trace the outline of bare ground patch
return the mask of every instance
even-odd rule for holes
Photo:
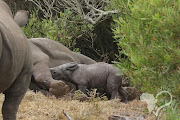
[[[148,120],[154,120],[155,118],[153,114],[149,114],[146,107],[146,103],[143,102],[138,100],[135,100],[126,104],[125,104],[121,102],[117,99],[109,101],[103,101],[93,102],[95,101],[89,102],[80,102],[76,100],[69,101],[67,100],[61,99],[57,99],[54,97],[46,97],[40,93],[36,94],[30,91],[28,91],[25,96],[19,108],[18,115],[17,114],[18,120],[66,120],[66,117],[62,114],[62,110],[64,109],[66,113],[70,116],[75,120],[108,120],[109,115],[113,115],[134,116],[138,116],[142,115],[143,116]],[[4,98],[3,94],[0,94],[0,100],[1,106],[4,99]],[[0,119],[2,119],[2,115],[0,113]]]

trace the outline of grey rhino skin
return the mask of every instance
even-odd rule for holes
[[[109,64],[102,62],[98,63],[97,63],[89,65],[83,64],[71,63],[67,63],[56,67],[50,68],[51,73],[54,79],[58,79],[56,80],[62,79],[73,83],[78,86],[78,89],[85,93],[87,92],[86,89],[97,88],[97,91],[100,87],[100,89],[104,87],[106,94],[111,96],[111,99],[113,99],[117,97],[118,93],[119,92],[122,97],[122,102],[127,102],[127,93],[122,87],[122,81],[123,75],[117,76],[116,74],[120,73],[118,68],[116,68]]]
[[[2,106],[2,110],[3,120],[16,120],[16,116],[19,105],[27,90],[29,86],[31,78],[32,72],[32,60],[31,53],[27,39],[23,32],[21,31],[20,27],[16,24],[14,20],[10,9],[6,3],[4,1],[0,0],[0,92],[2,92],[5,96],[4,102]]]
[[[45,89],[50,90],[48,91],[56,96],[61,96],[69,92],[71,88],[72,89],[76,89],[76,88],[73,84],[65,82],[67,83],[65,84],[64,82],[55,80],[53,79],[51,74],[49,68],[58,66],[66,63],[73,62],[85,64],[91,64],[96,63],[95,61],[88,57],[81,54],[80,54],[73,52],[63,45],[53,40],[52,40],[45,38],[33,38],[28,40],[32,51],[33,59],[33,78],[34,84],[38,86],[38,87],[34,89],[38,89],[39,86],[42,89],[47,90]],[[69,86],[69,87],[67,86],[68,84]]]
[[[91,64],[96,63],[95,61],[88,57],[81,54],[80,54],[73,52],[63,45],[62,44],[46,38],[33,38],[28,40],[31,47],[32,52],[33,56],[33,76],[31,82],[30,89],[36,91],[40,91],[45,94],[49,94],[47,90],[51,93],[57,96],[61,96],[65,94],[71,90],[69,89],[76,89],[76,87],[72,84],[65,81],[64,82],[55,80],[53,79],[51,74],[49,70],[49,67],[53,67],[58,66],[65,63],[71,62],[75,62],[83,64]],[[28,12],[23,10],[20,10],[15,14],[14,19],[19,26],[21,27],[27,23],[28,21]]]
[[[17,12],[16,13],[14,16],[14,21],[21,27],[25,26],[27,24],[29,17],[29,12],[24,10],[20,10]]]

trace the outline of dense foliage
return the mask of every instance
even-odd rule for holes
[[[31,12],[29,21],[27,25],[23,29],[24,32],[28,38],[35,37],[45,37],[59,42],[71,49],[71,50],[80,52],[83,54],[88,56],[97,61],[101,61],[110,62],[115,59],[115,52],[117,55],[117,46],[115,42],[114,44],[113,34],[111,28],[110,23],[113,19],[108,19],[102,22],[95,26],[83,20],[79,15],[75,14],[68,10],[62,11],[58,16],[54,16],[48,19],[42,18],[40,13],[37,9],[37,11],[33,11]]]
[[[121,52],[127,56],[128,56],[128,59],[120,59],[121,62],[118,63],[119,67],[123,69],[125,73],[129,75],[134,84],[138,86],[142,86],[142,91],[149,91],[155,93],[161,87],[170,88],[173,94],[179,95],[180,91],[179,85],[180,83],[180,73],[179,75],[180,69],[180,36],[180,1],[169,0],[167,3],[165,0],[146,0],[148,1],[140,0],[135,0],[132,2],[114,1],[117,6],[121,4],[120,11],[120,15],[114,19],[116,23],[116,26],[114,30],[115,37],[118,41],[118,45],[124,49]]]
[[[63,11],[65,12],[61,12],[59,16],[57,16],[47,19],[38,17],[38,11],[35,11],[31,12],[29,21],[27,25],[27,26],[24,27],[23,30],[25,34],[28,38],[34,37],[35,38],[39,37],[48,38],[57,41],[61,43],[72,50],[77,50],[77,48],[74,48],[76,43],[76,39],[83,34],[84,34],[93,28],[92,27],[92,26],[93,25],[85,23],[78,15],[71,14],[73,13],[68,10]]]
[[[94,26],[93,31],[91,33],[87,34],[85,34],[81,37],[77,39],[77,43],[76,46],[80,49],[81,53],[88,56],[97,61],[102,61],[110,63],[116,59],[115,53],[116,54],[118,54],[117,45],[114,41],[114,37],[113,39],[114,34],[112,33],[111,26],[112,19],[110,18],[109,18],[101,22]]]
[[[173,94],[175,99],[180,99],[180,0],[145,0],[120,0],[111,1],[112,6],[120,11],[118,15],[114,16],[115,25],[114,26],[114,33],[118,43],[118,46],[122,48],[122,51],[118,51],[122,54],[124,54],[129,58],[127,59],[119,58],[120,62],[116,62],[119,67],[129,76],[131,81],[144,92],[147,92],[155,94],[161,90],[167,90]]]

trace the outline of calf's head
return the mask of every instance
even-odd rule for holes
[[[52,75],[53,79],[58,80],[65,80],[71,82],[71,76],[72,74],[78,67],[77,63],[71,62],[73,63],[67,63],[56,67],[50,68],[50,71]]]

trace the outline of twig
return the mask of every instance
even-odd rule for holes
[[[52,11],[54,11],[58,13],[61,13],[60,8],[63,7],[70,10],[70,11],[74,12],[78,14],[85,20],[91,23],[92,24],[97,24],[97,23],[102,21],[106,19],[109,14],[114,14],[118,12],[117,10],[113,10],[107,11],[105,10],[105,6],[109,5],[109,0],[47,0],[43,0],[43,2],[39,0],[28,0],[35,4],[44,14],[45,17],[52,17],[53,13]]]
[[[68,120],[73,120],[64,110],[63,108],[62,112],[66,117]]]

